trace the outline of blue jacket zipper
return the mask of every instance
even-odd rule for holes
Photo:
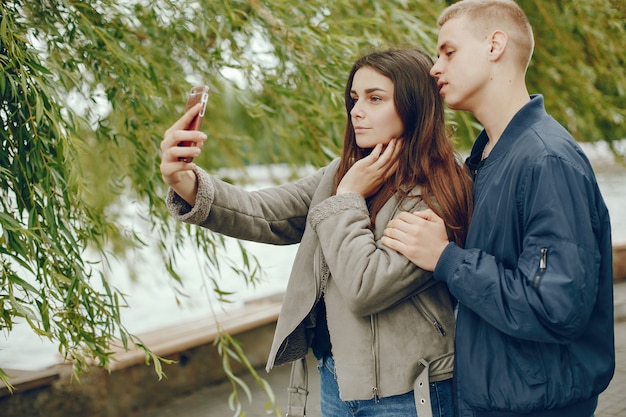
[[[535,277],[534,282],[534,287],[536,290],[538,286],[541,278],[543,274],[547,268],[547,248],[541,248],[540,251],[539,270]]]

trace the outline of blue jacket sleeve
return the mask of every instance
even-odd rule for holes
[[[587,324],[596,300],[601,258],[598,244],[603,228],[603,218],[597,209],[602,206],[594,177],[573,163],[555,156],[545,156],[543,160],[528,167],[518,186],[515,214],[506,218],[494,216],[493,221],[508,221],[512,223],[507,230],[511,235],[503,237],[497,254],[490,254],[478,247],[462,249],[451,243],[443,253],[434,272],[434,277],[447,283],[452,294],[463,304],[500,331],[518,338],[543,342],[565,343],[577,337]]]

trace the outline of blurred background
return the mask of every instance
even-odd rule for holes
[[[173,222],[164,206],[165,188],[159,173],[159,144],[165,130],[183,114],[187,92],[194,84],[209,84],[211,93],[202,130],[210,137],[197,164],[226,180],[252,188],[289,180],[325,164],[339,153],[345,121],[343,86],[353,59],[370,49],[394,46],[419,46],[435,56],[437,14],[452,1],[259,0],[149,1],[4,0],[0,5],[0,144],[0,380],[8,380],[4,368],[38,369],[60,360],[70,360],[77,377],[94,362],[106,368],[110,363],[109,344],[118,339],[132,346],[137,341],[133,334],[212,311],[231,308],[244,300],[283,290],[294,248],[266,248],[234,241]],[[623,0],[556,1],[520,0],[535,30],[536,49],[527,78],[530,92],[544,94],[547,110],[570,131],[591,156],[613,217],[616,239],[626,240],[623,214],[626,152],[626,20]],[[479,127],[469,113],[449,112],[448,119],[459,153],[467,153]],[[147,351],[148,360],[162,376],[158,358]]]

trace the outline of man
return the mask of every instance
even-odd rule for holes
[[[609,215],[588,160],[568,132],[546,113],[542,95],[529,96],[524,79],[535,42],[527,17],[515,2],[504,0],[462,0],[447,8],[439,18],[438,59],[431,71],[440,86],[440,92],[449,108],[472,112],[484,127],[466,162],[474,176],[474,211],[464,249],[447,240],[443,221],[432,212],[406,213],[389,223],[382,242],[425,269],[434,271],[435,279],[446,282],[459,303],[456,339],[455,376],[459,414],[465,416],[591,417],[596,409],[598,396],[610,382],[615,368],[613,312],[612,250]]]

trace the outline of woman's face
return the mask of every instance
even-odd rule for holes
[[[358,69],[354,76],[351,89],[351,96],[354,101],[354,106],[350,112],[351,120],[355,133],[357,145],[361,148],[373,148],[379,143],[386,145],[392,139],[401,137],[404,130],[403,124],[396,110],[394,100],[394,85],[392,80],[370,67],[363,67]]]

